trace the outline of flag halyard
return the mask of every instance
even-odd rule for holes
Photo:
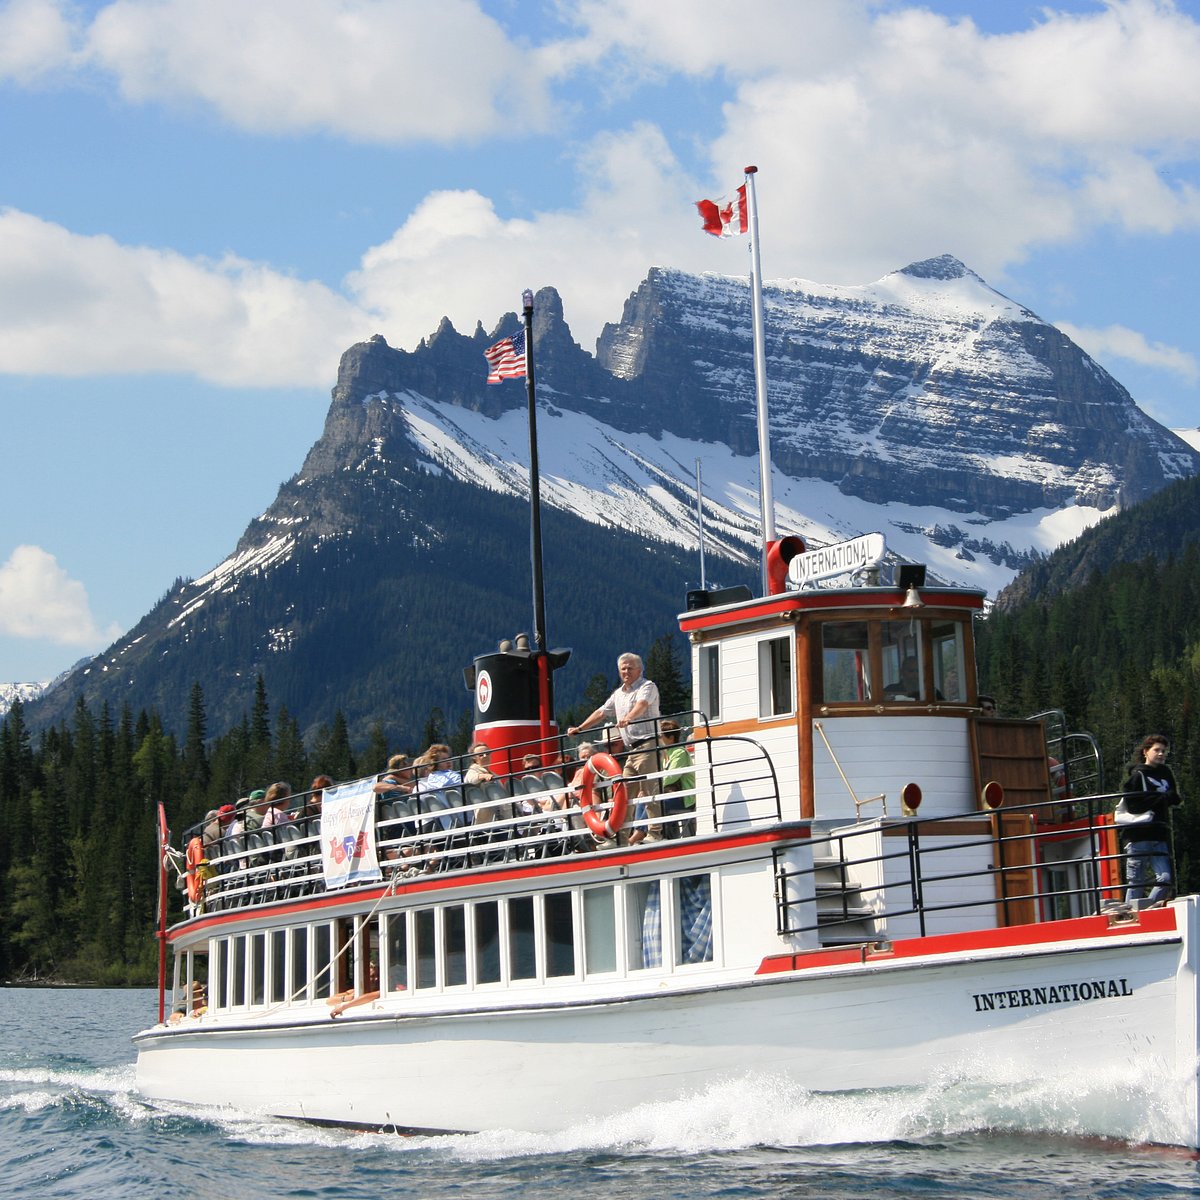
[[[488,384],[501,382],[507,379],[526,378],[526,346],[524,329],[508,337],[502,339],[484,351],[489,367],[489,372],[486,380]]]

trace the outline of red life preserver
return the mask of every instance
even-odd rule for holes
[[[595,752],[586,760],[580,785],[580,806],[584,822],[597,838],[615,838],[625,820],[628,804],[628,794],[621,767],[611,755],[605,752]],[[595,810],[595,781],[600,771],[612,781],[612,807],[607,821]]]
[[[206,874],[199,869],[206,859],[201,838],[197,836],[189,841],[186,852],[186,879],[188,899],[193,904],[197,904],[203,895],[204,885]]]

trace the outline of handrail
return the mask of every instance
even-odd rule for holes
[[[374,821],[378,859],[385,878],[494,868],[517,862],[596,850],[569,780],[580,760],[505,777],[504,793],[463,784],[428,792],[394,793],[376,797]],[[209,846],[209,862],[215,873],[206,883],[203,904],[191,907],[191,915],[280,901],[324,889],[319,817],[303,816],[282,825],[226,836]],[[751,738],[733,737],[699,737],[683,743],[692,753],[697,786],[664,794],[660,785],[668,772],[664,767],[625,779],[650,786],[652,793],[709,800],[712,829],[719,831],[781,820],[781,802],[775,768],[763,747]],[[637,817],[631,805],[624,832],[639,829],[680,837],[692,813]],[[598,809],[611,804],[606,786],[598,789]],[[539,786],[524,786],[533,777]]]
[[[1103,877],[1103,865],[1121,861],[1122,852],[1105,850],[1104,842],[1115,834],[1108,815],[1120,794],[1088,796],[1072,804],[1086,813],[1063,821],[1061,800],[1039,801],[989,812],[880,820],[878,828],[900,839],[896,849],[887,849],[887,839],[879,838],[877,852],[853,854],[852,845],[862,841],[864,826],[855,824],[811,836],[812,865],[795,867],[786,860],[787,850],[776,850],[778,932],[782,935],[801,935],[869,924],[873,932],[886,936],[888,923],[902,917],[916,917],[921,936],[927,934],[926,919],[931,914],[1000,906],[1005,923],[1022,923],[1017,904],[1035,905],[1035,920],[1040,920],[1043,900],[1076,897],[1085,913],[1102,912],[1108,893],[1121,888]],[[1070,865],[1083,868],[1081,885],[1059,889],[1033,885],[1033,871],[1048,865],[1039,852],[1068,836],[1086,841],[1087,856],[1070,860]],[[947,899],[929,898],[932,888],[970,880],[987,880],[992,885],[985,896],[960,895]],[[984,869],[963,869],[953,857],[965,849],[980,847],[981,842],[995,848],[994,861]],[[826,892],[824,910],[818,902],[817,876],[835,867],[841,887],[835,897]],[[960,833],[963,820],[986,822],[983,838]],[[869,915],[851,911],[850,897],[870,897]],[[1005,817],[1027,817],[1029,828],[1015,831]],[[889,866],[900,868],[893,877],[878,881]],[[954,832],[939,833],[951,823],[958,827]],[[1010,854],[1009,847],[1022,847],[1021,854]],[[828,906],[834,897],[841,902],[835,909]],[[893,899],[903,892],[906,904]]]

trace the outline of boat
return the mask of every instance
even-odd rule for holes
[[[1118,1089],[1087,1133],[1129,1137],[1123,1093],[1110,1081],[1154,1079],[1160,1108],[1150,1140],[1200,1147],[1197,1089],[1198,897],[1186,895],[1154,908],[1124,900],[1119,847],[1095,741],[1052,712],[1017,718],[983,713],[975,667],[973,623],[986,604],[982,591],[928,580],[924,566],[890,561],[878,533],[811,550],[795,535],[771,541],[766,585],[689,592],[678,625],[690,642],[693,710],[675,715],[694,762],[694,780],[679,792],[687,818],[641,815],[629,792],[666,786],[666,768],[629,778],[601,729],[590,759],[546,715],[547,654],[507,640],[465,669],[493,781],[386,793],[373,776],[326,792],[319,818],[304,809],[269,833],[235,832],[205,846],[198,828],[174,842],[160,815],[164,860],[191,886],[182,917],[159,928],[164,957],[157,1022],[136,1035],[138,1091],[152,1100],[219,1106],[318,1123],[413,1132],[562,1129],[698,1094],[722,1081],[762,1075],[819,1093],[931,1087],[942,1081],[1038,1080],[1096,1072],[1097,1086]],[[664,836],[627,844],[637,828]]]

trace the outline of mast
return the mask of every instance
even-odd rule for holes
[[[759,447],[761,554],[761,576],[762,594],[768,594],[768,574],[767,547],[775,538],[773,490],[767,403],[764,320],[757,206],[755,179],[757,166],[745,166],[750,243],[752,316],[758,437]]]

